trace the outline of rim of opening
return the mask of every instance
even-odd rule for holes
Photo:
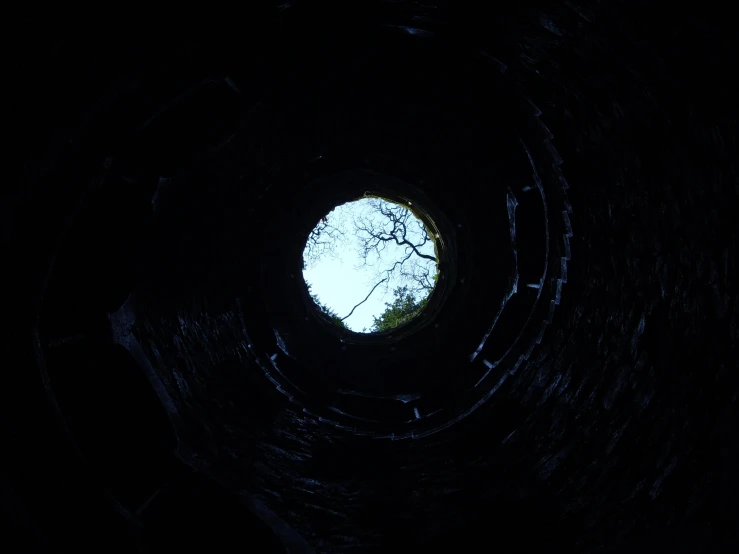
[[[342,328],[325,315],[311,297],[301,271],[300,281],[304,300],[309,312],[326,330],[335,335],[344,343],[384,343],[395,342],[419,331],[433,322],[443,306],[451,285],[455,280],[456,266],[454,259],[453,239],[437,220],[443,221],[443,216],[421,192],[408,194],[400,193],[380,187],[366,190],[362,194],[352,193],[340,193],[327,198],[322,204],[325,208],[319,218],[326,215],[339,206],[366,198],[379,198],[403,206],[424,224],[436,246],[436,258],[438,277],[436,284],[428,297],[427,305],[414,317],[395,328],[383,331],[363,333]],[[319,221],[315,221],[310,229],[303,233],[302,238],[307,241],[309,234]],[[301,262],[305,243],[300,252]]]

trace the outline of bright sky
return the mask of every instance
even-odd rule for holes
[[[323,256],[315,264],[307,263],[307,268],[303,273],[305,281],[311,284],[313,294],[327,306],[343,317],[350,313],[353,307],[365,298],[375,284],[381,279],[377,277],[378,269],[388,268],[396,261],[405,257],[406,249],[389,242],[379,261],[374,257],[370,258],[369,266],[361,267],[362,260],[358,246],[360,236],[355,232],[354,221],[361,216],[369,218],[378,225],[388,221],[369,207],[369,199],[360,199],[337,207],[326,216],[328,224],[344,230],[344,239],[335,242],[335,256]],[[378,316],[385,311],[385,303],[393,300],[392,290],[402,283],[397,279],[392,279],[386,291],[384,283],[378,287],[367,301],[357,308],[351,316],[343,321],[350,329],[357,332],[368,331],[373,323],[373,316]],[[407,236],[415,245],[421,242],[422,232],[418,226],[420,222],[412,215]],[[424,254],[434,255],[433,243],[430,241],[418,250]],[[434,266],[433,262],[418,259],[422,262]]]

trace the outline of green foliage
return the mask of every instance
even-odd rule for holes
[[[407,286],[401,286],[394,290],[394,299],[392,303],[386,303],[386,308],[383,314],[379,317],[373,317],[374,321],[371,332],[378,332],[390,330],[406,323],[418,315],[427,305],[428,296],[419,301],[417,301],[413,294],[409,291]]]

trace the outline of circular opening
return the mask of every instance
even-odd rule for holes
[[[309,234],[303,253],[303,276],[311,298],[320,312],[340,328],[359,333],[383,333],[404,325],[423,313],[439,278],[437,241],[440,237],[427,217],[417,215],[412,201],[394,201],[378,196],[366,196],[338,205],[321,218]]]

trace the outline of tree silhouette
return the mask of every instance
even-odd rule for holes
[[[352,237],[355,241],[356,252],[361,262],[357,268],[368,268],[373,271],[368,294],[343,317],[336,316],[341,323],[352,315],[357,308],[369,300],[376,290],[381,289],[386,292],[393,286],[395,300],[392,304],[394,311],[384,319],[376,319],[372,329],[383,330],[394,322],[399,324],[403,318],[399,314],[409,315],[411,303],[408,298],[412,299],[416,308],[414,314],[422,309],[422,304],[434,288],[438,272],[435,241],[423,222],[415,215],[409,207],[374,196],[367,196],[357,201],[339,206],[319,222],[309,236],[304,254],[304,267],[314,264],[326,257],[335,258]],[[326,307],[317,302],[322,311]],[[396,306],[399,297],[403,302]],[[353,227],[353,233],[347,230]]]
[[[309,293],[313,301],[322,313],[326,315],[335,324],[344,329],[348,329],[347,325],[343,321],[336,312],[321,302],[317,295],[311,291],[312,286],[310,283],[306,283],[308,288]]]
[[[340,246],[346,239],[345,218],[341,217],[341,214],[337,214],[330,223],[326,216],[323,217],[310,233],[307,240],[303,258],[303,269],[305,270],[308,264],[315,263],[326,257],[335,257]]]
[[[434,288],[433,278],[437,270],[436,265],[435,244],[423,222],[415,216],[409,208],[380,198],[367,198],[366,207],[353,221],[360,254],[364,266],[370,266],[376,269],[377,282],[386,278],[386,287],[396,278],[407,285],[413,293],[429,292]],[[434,246],[434,253],[422,252],[426,245]]]

